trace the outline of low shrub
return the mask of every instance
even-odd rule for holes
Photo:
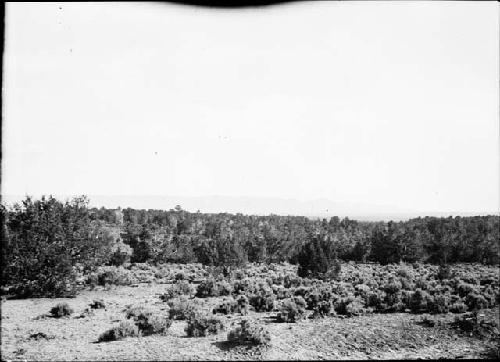
[[[450,266],[446,264],[443,264],[439,266],[437,274],[437,277],[439,280],[450,279],[454,277],[454,273],[452,271]]]
[[[227,336],[228,341],[235,342],[240,344],[263,345],[270,345],[271,337],[268,331],[264,329],[261,325],[254,324],[247,320],[242,320],[237,327],[229,332]]]
[[[448,313],[450,310],[450,303],[451,299],[449,295],[445,294],[441,294],[439,295],[435,295],[434,298],[433,302],[431,306],[430,311],[433,313],[441,314],[442,313]]]
[[[276,298],[276,299],[280,300],[292,297],[293,294],[291,289],[285,287],[281,285],[272,285],[273,294],[275,294]]]
[[[248,314],[249,305],[249,301],[247,297],[244,295],[242,295],[238,297],[236,301],[237,303],[237,312],[242,313],[240,314],[244,315]]]
[[[109,266],[105,266],[99,268],[97,272],[97,281],[98,285],[104,286],[109,285],[128,285],[132,284],[136,282],[136,280],[130,271],[122,267]]]
[[[166,288],[164,293],[160,295],[160,299],[165,302],[176,297],[178,297],[184,295],[190,296],[195,293],[194,292],[194,288],[188,281],[182,280],[181,280],[172,285],[171,285]]]
[[[201,282],[198,286],[196,292],[196,297],[203,298],[212,297],[216,297],[220,295],[217,283],[214,279],[206,279]]]
[[[98,299],[100,300],[93,300],[93,302],[89,304],[90,308],[93,309],[104,309],[106,306],[104,302],[105,301]]]
[[[470,335],[474,335],[478,337],[483,337],[497,339],[500,337],[499,323],[498,318],[498,311],[496,311],[496,316],[490,315],[486,315],[477,311],[465,313],[459,316],[456,316],[452,326]]]
[[[409,304],[410,310],[414,313],[423,313],[430,312],[432,309],[433,302],[433,297],[427,292],[420,289],[417,289],[410,298],[410,306]]]
[[[126,309],[126,318],[131,319],[138,328],[142,335],[165,334],[168,329],[171,325],[172,321],[168,316],[161,315],[154,312],[153,311],[142,306],[137,306]]]
[[[103,342],[114,341],[123,339],[127,337],[136,337],[140,335],[139,328],[131,321],[128,320],[120,322],[119,326],[114,327],[100,335],[97,342]]]
[[[322,318],[331,315],[333,308],[331,301],[320,301],[314,306],[313,311],[312,318]]]
[[[52,307],[50,311],[50,315],[55,318],[59,318],[71,315],[73,313],[73,309],[67,304],[69,303],[59,303]]]
[[[194,313],[190,315],[187,321],[187,325],[185,329],[186,332],[189,337],[204,337],[210,334],[217,334],[224,329],[223,322],[218,318],[211,316],[207,316],[200,313]]]
[[[468,308],[466,304],[461,300],[458,300],[450,305],[449,311],[453,313],[463,313],[467,312]]]
[[[189,318],[196,310],[196,308],[193,303],[188,300],[185,296],[180,296],[182,297],[175,298],[167,302],[170,308],[169,311],[169,317],[172,319],[181,320],[185,320]]]
[[[222,302],[215,308],[213,310],[213,314],[219,313],[225,315],[235,313],[238,306],[237,302],[232,298],[224,298]]]
[[[465,303],[470,311],[478,310],[482,309],[487,308],[489,303],[488,302],[483,295],[476,293],[472,293],[467,295],[465,299]]]
[[[46,340],[55,339],[55,336],[53,335],[48,335],[43,332],[38,332],[36,333],[32,333],[29,335],[29,339],[40,340]]]
[[[232,291],[233,293],[233,288],[231,284],[224,280],[216,283],[217,288],[219,297],[220,296],[226,296],[231,295]]]
[[[175,274],[175,280],[177,281],[181,281],[186,279],[186,275],[183,272],[179,272]]]
[[[256,312],[268,312],[274,310],[275,305],[275,297],[270,290],[267,294],[264,290],[256,294],[251,295],[248,299],[250,305],[254,308]]]
[[[305,311],[306,303],[304,299],[300,296],[295,296],[297,297],[290,298],[283,300],[279,308],[279,312],[276,319],[280,322],[286,322],[284,323],[293,322],[297,322],[305,316]]]
[[[350,316],[358,316],[363,314],[366,312],[365,307],[363,301],[359,298],[351,294],[346,297],[341,298],[336,302],[334,304],[334,308],[335,312],[341,315]]]

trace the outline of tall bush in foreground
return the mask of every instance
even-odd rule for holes
[[[70,201],[63,203],[50,196],[36,201],[29,197],[9,210],[2,208],[2,218],[5,224],[2,239],[2,251],[3,257],[2,280],[3,284],[11,287],[9,292],[20,297],[35,297],[72,296],[76,294],[75,285],[76,274],[75,269],[78,263],[84,269],[91,269],[98,265],[108,261],[113,242],[108,233],[101,232],[101,223],[97,221],[92,221],[87,207],[88,201],[85,196],[75,198]]]

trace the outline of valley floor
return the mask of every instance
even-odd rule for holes
[[[374,314],[348,318],[330,317],[315,320],[307,319],[297,323],[275,323],[272,317],[275,313],[251,313],[247,317],[261,320],[271,335],[271,345],[267,347],[232,346],[225,340],[232,323],[241,319],[239,315],[222,316],[226,325],[226,331],[214,336],[189,339],[184,331],[186,321],[174,321],[166,336],[155,335],[104,343],[96,343],[99,335],[123,319],[123,311],[127,306],[141,304],[159,310],[168,308],[158,297],[166,285],[141,284],[137,287],[115,287],[109,290],[84,291],[78,297],[70,299],[49,299],[3,300],[1,306],[1,348],[2,360],[88,360],[280,360],[313,359],[390,359],[443,358],[493,358],[499,355],[496,341],[471,336],[450,327],[449,322],[455,318],[451,313],[432,317],[438,322],[433,328],[421,324],[422,316],[402,313],[390,314]],[[52,306],[61,301],[67,302],[75,311],[72,316],[58,319],[47,317],[40,317],[48,312]],[[106,309],[95,310],[93,315],[79,316],[95,298],[106,302]],[[223,298],[196,298],[204,310],[210,311]],[[45,333],[43,338],[36,338],[36,333]]]

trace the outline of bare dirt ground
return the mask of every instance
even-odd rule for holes
[[[444,322],[442,326],[428,327],[420,323],[422,316],[407,314],[376,314],[347,318],[331,317],[315,320],[307,319],[298,323],[275,323],[273,319],[274,313],[250,313],[248,317],[260,320],[271,335],[272,341],[269,347],[232,346],[226,340],[227,332],[231,327],[231,323],[242,319],[239,315],[223,316],[227,330],[215,336],[189,339],[184,331],[186,321],[174,321],[166,336],[155,335],[104,343],[96,343],[98,336],[124,318],[123,310],[129,305],[146,305],[158,310],[167,310],[166,303],[160,301],[157,295],[165,289],[166,285],[142,285],[138,287],[118,287],[108,290],[83,291],[76,299],[34,299],[1,301],[1,346],[2,360],[184,360],[285,360],[308,359],[390,359],[443,358],[494,358],[498,352],[495,341],[473,337],[449,327],[446,323],[454,319],[454,315],[441,315],[433,318]],[[73,315],[62,318],[40,317],[48,312],[52,306],[61,301],[67,302],[75,311]],[[95,298],[104,300],[107,308],[95,310],[93,315],[77,318]],[[209,312],[221,298],[198,299],[201,306]],[[41,332],[46,336],[41,338],[31,336]]]

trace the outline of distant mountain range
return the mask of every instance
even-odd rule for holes
[[[271,214],[282,215],[298,215],[313,218],[330,218],[331,216],[348,217],[352,219],[371,221],[405,220],[416,217],[433,216],[442,217],[453,216],[498,215],[499,211],[483,212],[415,212],[390,205],[379,205],[345,202],[334,202],[327,199],[317,199],[309,201],[301,201],[294,199],[259,197],[240,197],[218,196],[193,197],[122,195],[90,195],[90,206],[95,207],[117,208],[154,209],[169,210],[179,205],[185,210],[192,212],[200,211],[206,213],[238,213],[254,215],[267,215]],[[5,195],[1,197],[3,203],[10,203],[22,200],[22,196]],[[53,195],[62,201],[69,197],[62,195]]]

